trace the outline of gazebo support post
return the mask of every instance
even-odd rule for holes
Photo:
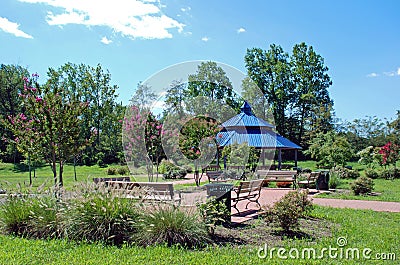
[[[281,149],[278,149],[278,169],[281,170],[282,162],[282,154]]]
[[[297,159],[298,160],[297,154],[298,156],[298,152],[296,148],[295,151],[295,166],[297,169],[298,163]]]
[[[216,158],[216,165],[219,166],[219,150],[217,147]]]
[[[262,157],[262,164],[264,168],[265,166],[265,149],[262,149],[262,155],[261,153]]]

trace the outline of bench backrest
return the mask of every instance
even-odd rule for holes
[[[296,175],[297,175],[297,171],[286,171],[268,170],[258,170],[257,173],[259,176],[268,177],[281,177],[279,176],[286,177],[292,177]]]
[[[123,181],[130,182],[130,177],[106,177],[102,178],[93,178],[94,183],[97,183],[95,184],[102,182],[119,181]]]
[[[320,175],[322,173],[318,172],[311,172],[307,179],[309,180],[307,181],[316,181]]]
[[[208,166],[202,169],[202,172],[219,171],[222,169],[217,165],[208,165]]]
[[[250,195],[251,194],[260,192],[262,185],[262,184],[264,180],[263,179],[259,179],[257,180],[245,181],[241,181],[238,190],[238,195],[247,193],[248,194]]]
[[[136,184],[142,188],[146,189],[150,192],[153,192],[155,196],[156,195],[165,196],[170,196],[172,200],[174,197],[174,192],[173,183],[169,182],[136,182]]]

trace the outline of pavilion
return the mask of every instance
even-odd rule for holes
[[[282,150],[295,150],[295,167],[297,167],[297,151],[301,149],[301,147],[273,131],[274,126],[262,119],[255,116],[252,111],[251,107],[246,101],[242,106],[239,114],[221,124],[222,130],[216,134],[216,138],[217,144],[221,147],[229,146],[235,143],[239,144],[246,143],[250,146],[263,150],[274,150],[278,150],[278,168],[280,171],[282,164]]]

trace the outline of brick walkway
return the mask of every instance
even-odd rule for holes
[[[312,199],[314,204],[324,206],[339,208],[365,209],[367,210],[391,212],[400,212],[400,202],[367,201],[361,200],[348,200],[338,199],[314,198],[315,194],[318,194],[316,190],[310,190],[310,196]],[[261,195],[259,201],[261,205],[272,205],[286,194],[293,189],[273,188],[262,188]],[[246,202],[239,202],[238,207],[242,214],[238,216],[235,209],[232,209],[232,222],[242,222],[254,217],[257,216],[257,208],[255,203],[250,204],[247,211],[245,208]],[[203,190],[195,190],[189,193],[182,193],[182,205],[189,206],[189,207],[194,205],[200,201],[204,202],[206,197],[206,192],[204,188]],[[175,183],[190,183],[194,182],[193,179],[185,179],[185,180],[174,182]]]

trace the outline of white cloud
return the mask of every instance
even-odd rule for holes
[[[45,4],[60,9],[56,11],[49,11],[46,19],[48,24],[61,26],[69,24],[76,24],[88,26],[103,26],[108,27],[124,36],[132,38],[155,39],[172,38],[172,33],[169,31],[175,29],[182,32],[185,25],[162,13],[160,8],[155,1],[137,0],[84,0],[18,0],[21,2],[36,4]]]
[[[377,77],[379,76],[379,74],[373,72],[373,73],[368,74],[367,77],[372,77],[370,78]]]
[[[33,39],[33,37],[19,29],[19,24],[10,21],[6,18],[0,17],[0,30],[2,30],[7,33],[13,34],[14,36],[19,37],[31,39]]]
[[[205,42],[208,42],[209,40],[210,39],[206,36],[201,39],[201,40]]]
[[[400,76],[400,66],[397,70],[397,75]]]
[[[245,31],[247,30],[242,27],[238,29],[237,32],[238,33],[242,33],[247,32]]]
[[[191,7],[189,6],[187,7],[181,8],[182,13],[183,12],[187,12],[191,10]]]
[[[112,43],[112,40],[110,40],[106,37],[104,36],[101,40],[102,43],[107,45]]]
[[[384,72],[384,75],[391,77],[395,76],[396,74],[396,73],[392,71],[393,72]]]

